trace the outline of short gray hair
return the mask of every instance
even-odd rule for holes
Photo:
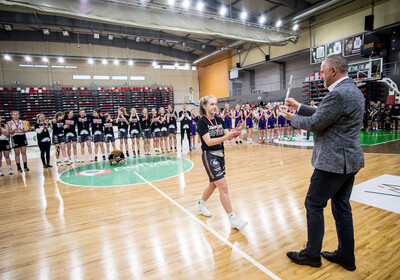
[[[331,67],[335,67],[339,73],[346,74],[348,73],[348,63],[346,59],[341,55],[339,54],[334,54],[336,55],[332,55],[328,56],[325,60],[327,64]]]

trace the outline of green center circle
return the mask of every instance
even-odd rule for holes
[[[189,160],[175,157],[155,157],[151,156],[149,157],[127,158],[125,164],[116,166],[110,164],[108,160],[104,161],[94,162],[75,167],[60,174],[59,180],[63,183],[75,186],[86,187],[113,187],[140,184],[148,182],[152,182],[176,176],[190,170],[193,166],[193,162]]]

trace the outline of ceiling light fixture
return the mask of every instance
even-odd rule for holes
[[[155,67],[157,66],[157,62],[155,61],[153,61],[152,66]]]
[[[280,27],[282,25],[282,21],[280,20],[279,19],[276,23],[276,27]]]
[[[103,59],[102,62],[103,65],[107,65],[108,61],[105,59]]]
[[[136,38],[136,42],[141,42],[141,37],[137,36]]]
[[[134,64],[132,60],[129,60],[128,63],[129,66],[132,66]]]
[[[63,59],[65,58],[59,57],[58,60],[59,63],[64,63],[65,60]]]
[[[247,18],[247,13],[244,11],[242,11],[241,15],[240,13],[240,17],[243,21],[244,20]]]
[[[197,9],[198,11],[202,11],[204,7],[204,3],[200,1],[197,3]]]
[[[48,63],[46,62],[48,62],[48,58],[44,56],[43,58],[42,56],[42,62]]]
[[[100,38],[100,34],[98,33],[94,33],[93,35],[94,39],[99,39]]]
[[[118,59],[115,59],[114,61],[114,65],[119,65],[119,63]]]
[[[168,0],[168,4],[171,6],[173,6],[175,4],[175,0]]]
[[[188,9],[190,5],[190,1],[188,0],[184,0],[182,4],[182,6],[186,9]]]
[[[299,26],[297,23],[295,25],[294,23],[293,29],[294,31],[298,30]]]
[[[186,46],[186,42],[182,42],[181,44],[184,48]]]
[[[202,46],[202,49],[204,49],[206,48],[206,44],[202,44],[201,48]]]
[[[32,58],[31,57],[27,55],[26,57],[25,55],[25,61],[30,62],[32,61]]]
[[[45,28],[43,29],[42,30],[44,35],[50,35],[50,33],[49,29]]]
[[[177,67],[178,69],[179,65],[176,61],[175,66],[176,69]]]
[[[6,55],[5,53],[4,58],[6,61],[11,61],[11,56],[7,54]]]
[[[162,46],[164,44],[164,40],[160,39],[159,41]]]
[[[113,35],[109,34],[108,36],[108,40],[113,40]]]
[[[220,14],[221,16],[225,16],[225,15],[227,11],[226,7],[224,6],[223,5],[220,9]]]
[[[88,61],[89,64],[93,64],[94,62],[95,61],[91,58],[89,58]]]
[[[261,15],[259,19],[259,23],[262,24],[266,21],[266,19],[264,15]]]
[[[69,32],[65,30],[63,31],[62,32],[63,36],[69,36]]]

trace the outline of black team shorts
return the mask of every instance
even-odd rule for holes
[[[209,151],[205,150],[202,153],[202,161],[204,166],[206,170],[206,172],[209,177],[210,182],[213,182],[221,179],[224,178],[225,174],[225,161],[224,157],[220,157],[212,154]]]

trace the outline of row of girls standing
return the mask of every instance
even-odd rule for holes
[[[227,102],[225,105],[225,109],[222,111],[221,116],[228,131],[232,131],[232,119],[235,123],[235,129],[242,122],[244,122],[247,133],[247,144],[253,143],[252,137],[254,132],[253,113],[248,104],[245,105],[245,110],[241,110],[240,105],[236,103],[235,110],[231,111]],[[242,144],[242,137],[241,132],[238,137],[234,140],[236,144]],[[230,140],[228,144],[233,144]],[[219,116],[219,114],[216,115]]]
[[[293,114],[297,113],[294,109],[282,107],[284,106],[277,106],[276,110],[270,103],[266,108],[265,108],[260,106],[256,118],[258,122],[259,138],[259,143],[272,143],[276,139],[275,134],[275,127],[277,127],[277,139],[283,141],[284,139],[284,131],[287,126],[287,131],[288,139],[292,140],[293,131],[294,129],[291,124],[291,121],[284,118],[282,114],[283,110]]]
[[[223,110],[221,114],[216,114],[216,116],[221,117],[224,121],[225,126],[228,131],[232,131],[233,127],[232,121],[234,120],[234,128],[238,127],[238,125],[242,122],[243,116],[243,112],[238,104],[235,106],[235,110],[230,110],[229,105],[227,102],[225,105],[225,109]],[[242,141],[241,132],[238,137],[235,138],[235,143],[238,144],[242,144]],[[229,140],[228,144],[232,145],[232,142],[233,141]]]
[[[85,142],[88,152],[90,161],[97,161],[101,153],[104,161],[106,158],[105,152],[109,153],[111,147],[116,150],[114,131],[113,127],[117,125],[120,149],[126,152],[126,156],[130,156],[129,151],[128,138],[132,139],[131,144],[134,157],[140,156],[140,137],[144,138],[144,147],[145,155],[150,155],[150,141],[153,137],[153,142],[155,153],[159,154],[172,151],[173,143],[176,151],[176,125],[177,115],[172,106],[168,106],[168,110],[166,114],[163,107],[159,109],[159,114],[154,108],[151,115],[148,114],[147,108],[143,108],[141,117],[137,112],[135,108],[132,108],[129,116],[123,107],[119,108],[117,117],[114,121],[108,113],[102,114],[101,109],[95,109],[92,115],[86,113],[82,108],[77,116],[71,111],[60,112],[56,113],[54,118],[50,121],[42,114],[38,115],[36,127],[43,166],[46,168],[50,166],[49,156],[50,152],[50,137],[49,130],[52,126],[53,132],[53,143],[56,149],[55,154],[58,166],[62,165],[61,158],[63,157],[67,165],[72,163],[72,154],[75,162],[85,162]],[[81,160],[78,159],[77,150],[77,143],[80,143],[81,149]],[[94,159],[93,156],[92,141],[94,144]],[[169,137],[169,142],[170,150],[168,150],[168,139]],[[104,143],[107,145],[105,150]]]
[[[284,130],[287,126],[288,139],[292,139],[293,129],[290,121],[284,118],[281,113],[283,110],[287,110],[292,113],[297,113],[293,110],[284,108],[280,105],[275,111],[271,104],[266,107],[268,108],[260,107],[257,115],[254,111],[247,103],[243,111],[238,103],[235,107],[235,110],[230,111],[229,104],[225,104],[225,109],[222,111],[221,116],[224,120],[227,129],[232,129],[232,118],[234,120],[236,128],[241,121],[245,122],[245,126],[247,134],[247,144],[254,143],[253,139],[254,129],[254,124],[253,120],[256,118],[259,132],[259,143],[265,143],[267,142],[272,143],[275,138],[275,130],[276,122],[278,130],[277,134],[278,140],[284,140]],[[241,134],[235,141],[236,144],[241,144],[242,142]]]
[[[153,147],[156,155],[177,151],[177,141],[176,137],[177,129],[177,114],[170,104],[168,106],[167,111],[161,106],[158,111],[153,107],[150,115],[147,108],[143,108],[140,117],[135,108],[131,109],[130,115],[127,114],[125,108],[121,107],[118,111],[118,116],[115,121],[118,127],[118,131],[120,142],[120,150],[123,151],[125,146],[126,155],[130,157],[128,142],[128,138],[132,138],[132,149],[134,157],[140,156],[140,137],[142,137],[144,141],[144,150],[146,156],[150,155],[151,138],[153,141]],[[108,123],[110,123],[109,134],[111,135],[113,121],[109,118]]]

